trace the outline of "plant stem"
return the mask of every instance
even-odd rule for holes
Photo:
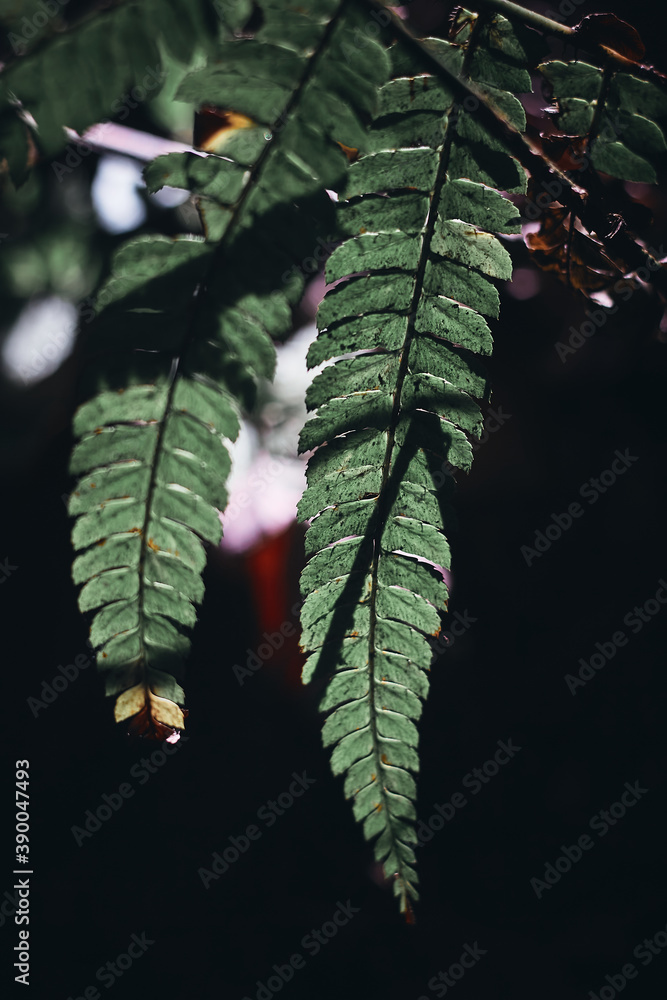
[[[568,36],[574,34],[574,29],[507,0],[477,0],[484,6],[494,8],[509,18],[513,17],[521,19],[524,23],[529,24],[539,30],[547,33]]]

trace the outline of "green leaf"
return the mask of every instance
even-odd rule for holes
[[[667,89],[655,80],[644,80],[610,65],[607,84],[603,87],[603,70],[586,62],[553,60],[538,67],[552,87],[559,111],[556,123],[566,135],[587,137],[591,144],[591,160],[595,168],[623,180],[644,183],[657,183],[657,172],[667,166],[667,142],[665,136],[667,125]]]
[[[332,770],[346,775],[345,790],[368,839],[377,837],[376,856],[394,882],[402,911],[417,897],[413,842],[417,728],[431,657],[430,638],[437,635],[449,595],[443,572],[451,564],[447,534],[452,527],[450,468],[469,469],[472,459],[470,436],[482,434],[481,412],[475,399],[488,398],[487,381],[475,354],[490,354],[492,338],[484,316],[497,317],[499,300],[493,280],[511,277],[511,258],[493,233],[519,233],[519,210],[494,187],[524,190],[525,177],[497,139],[489,137],[472,115],[454,108],[453,91],[429,74],[409,76],[398,45],[392,50],[395,77],[382,86],[367,153],[352,165],[340,212],[342,229],[350,236],[332,254],[326,266],[327,281],[339,283],[328,291],[318,311],[319,334],[308,355],[309,365],[339,358],[315,377],[305,401],[316,413],[301,430],[301,451],[315,450],[308,467],[308,487],[299,506],[299,518],[311,520],[304,540],[308,563],[303,572],[302,646],[309,655],[302,674],[305,683],[321,673],[330,679],[320,707],[328,713],[323,732],[324,744],[332,747]],[[469,43],[471,75],[518,128],[525,124],[523,110],[509,90],[531,88],[524,51],[506,19],[494,18],[464,46],[439,40],[428,45],[459,72]]]
[[[82,132],[94,123],[127,113],[126,99],[137,102],[130,92],[136,88],[136,100],[142,100],[159,92],[166,75],[160,48],[160,43],[178,59],[188,63],[198,48],[210,53],[213,47],[215,18],[210,0],[171,0],[167,10],[163,0],[123,3],[84,19],[67,31],[55,33],[7,67],[0,77],[5,95],[14,95],[31,114],[38,126],[32,135],[45,157],[55,157],[68,143],[65,126]],[[9,158],[15,183],[21,182],[26,164],[17,165],[16,140],[0,128],[0,155]],[[85,81],[85,86],[72,86],[72,80]]]
[[[80,610],[93,613],[90,637],[105,675],[108,694],[118,695],[115,717],[120,721],[134,713],[147,734],[164,738],[165,728],[183,728],[183,689],[168,678],[182,676],[202,587],[205,546],[219,543],[230,461],[227,444],[238,435],[240,411],[253,406],[256,380],[274,376],[276,340],[288,333],[305,281],[301,264],[331,232],[331,202],[325,190],[344,185],[347,160],[340,146],[358,140],[376,92],[375,80],[389,61],[381,45],[369,42],[367,62],[341,81],[338,72],[341,48],[350,42],[360,18],[341,0],[306,0],[296,13],[266,1],[262,27],[254,39],[227,39],[220,44],[220,59],[186,77],[177,96],[200,106],[215,102],[230,111],[232,123],[247,115],[275,130],[268,138],[252,123],[224,140],[224,155],[180,153],[159,157],[144,171],[149,192],[166,185],[185,188],[195,196],[205,221],[207,238],[140,236],[115,251],[110,276],[96,298],[97,318],[87,338],[89,397],[75,414],[71,471],[79,477],[68,506],[76,520],[72,536],[77,555],[72,574],[81,587]],[[135,29],[128,59],[135,72],[153,42],[141,35],[138,8],[126,7]],[[321,93],[335,92],[337,113],[321,116],[314,113]],[[195,5],[187,14],[193,32],[198,22]]]

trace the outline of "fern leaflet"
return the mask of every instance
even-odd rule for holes
[[[611,62],[604,69],[584,61],[567,61],[554,60],[540,64],[539,68],[552,88],[558,109],[556,121],[561,131],[571,138],[577,137],[586,141],[593,167],[619,179],[653,184],[657,182],[656,169],[664,170],[667,160],[667,143],[665,139],[667,124],[667,91],[656,82],[619,70]]]
[[[525,191],[525,175],[499,142],[483,130],[474,116],[455,106],[451,89],[433,75],[416,75],[400,47],[395,47],[392,79],[380,90],[380,105],[370,133],[370,151],[351,167],[341,219],[349,238],[327,261],[327,279],[338,284],[328,291],[318,313],[319,336],[309,351],[310,366],[338,358],[315,378],[307,394],[307,406],[318,411],[301,432],[301,451],[316,449],[308,468],[308,487],[298,509],[301,519],[313,519],[306,534],[307,565],[303,572],[302,646],[310,653],[302,675],[305,683],[318,674],[332,675],[320,707],[329,714],[324,724],[323,743],[332,747],[332,770],[345,776],[345,793],[375,850],[407,916],[417,895],[413,827],[419,715],[427,692],[431,647],[427,637],[437,635],[449,594],[441,570],[451,562],[446,533],[452,523],[442,471],[450,465],[467,471],[473,458],[469,437],[481,432],[481,412],[474,399],[487,397],[486,381],[476,356],[491,352],[491,336],[485,316],[497,317],[499,299],[493,280],[511,277],[510,256],[491,233],[518,233],[518,210],[498,191]],[[462,11],[454,26],[457,43],[431,39],[426,44],[457,75],[470,76],[517,128],[525,128],[523,108],[509,90],[530,90],[525,54],[508,21],[497,15],[486,20]]]
[[[89,126],[124,110],[118,99],[137,86],[137,94],[156,94],[164,78],[163,57],[164,50],[187,65],[198,47],[209,53],[213,50],[217,18],[210,0],[146,0],[141,3],[125,3],[101,12],[66,31],[47,38],[7,67],[0,77],[0,157],[6,157],[15,183],[22,183],[27,174],[29,133],[45,157],[55,156],[68,142],[64,125],[82,133]],[[35,127],[28,128],[15,109],[16,102],[33,117]],[[85,82],[85,86],[71,86],[73,79]]]
[[[198,196],[208,239],[145,237],[131,242],[116,254],[112,275],[99,297],[100,317],[89,346],[99,363],[91,368],[94,396],[76,413],[72,472],[81,477],[71,499],[74,547],[81,552],[73,566],[74,581],[81,584],[80,609],[95,612],[90,634],[111,695],[117,695],[116,719],[139,715],[137,727],[156,735],[183,726],[181,678],[197,604],[203,597],[204,542],[216,543],[222,533],[218,513],[226,504],[225,480],[230,464],[225,442],[238,434],[237,410],[252,405],[255,376],[271,377],[275,361],[272,341],[290,329],[292,308],[303,293],[304,275],[292,265],[310,253],[331,205],[325,187],[340,188],[348,163],[339,143],[350,146],[363,139],[362,120],[374,103],[378,73],[386,73],[385,50],[375,44],[362,68],[341,79],[338,70],[341,49],[357,24],[345,0],[314,0],[286,13],[283,3],[264,0],[262,26],[256,37],[222,43],[220,62],[186,77],[179,96],[200,106],[214,105],[250,122],[251,127],[233,130],[220,155],[172,154],[157,159],[145,172],[150,191],[167,184],[186,187]]]

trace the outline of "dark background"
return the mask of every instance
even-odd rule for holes
[[[97,984],[96,971],[126,950],[133,932],[155,941],[112,988],[120,995],[255,999],[258,987],[299,951],[306,963],[280,991],[288,999],[381,996],[405,1000],[436,996],[427,983],[476,942],[486,953],[447,994],[458,998],[586,998],[633,961],[639,976],[624,987],[628,1000],[658,997],[667,977],[667,953],[642,967],[633,948],[667,927],[665,839],[665,650],[667,606],[633,636],[622,619],[653,596],[667,570],[664,542],[667,346],[657,333],[656,305],[640,292],[564,364],[553,347],[584,321],[585,304],[543,276],[539,294],[523,301],[504,294],[491,370],[493,405],[512,417],[479,448],[471,475],[460,479],[451,609],[477,620],[432,667],[432,689],[421,720],[419,818],[426,820],[459,790],[469,801],[418,853],[422,897],[414,927],[405,925],[320,746],[319,692],[300,686],[298,657],[290,643],[241,687],[232,671],[288,613],[295,598],[303,545],[298,527],[247,556],[211,555],[187,681],[187,739],[142,786],[131,767],[157,748],[131,740],[114,723],[98,677],[91,666],[35,718],[26,702],[80,653],[87,653],[87,631],[70,578],[70,527],[64,505],[77,358],[31,390],[5,392],[1,556],[17,567],[0,589],[2,619],[3,794],[12,806],[14,760],[30,759],[32,995],[66,1000]],[[592,818],[637,780],[648,792],[579,862],[539,899],[529,883],[586,831]],[[577,499],[585,514],[529,567],[519,549]],[[573,696],[563,678],[621,628],[631,640]],[[254,822],[262,837],[206,890],[197,872]],[[580,498],[579,489],[626,448],[639,459],[593,506]],[[136,793],[78,847],[71,830],[125,781]],[[492,757],[501,739],[523,748],[476,796],[462,787],[463,776]],[[304,771],[316,782],[273,826],[257,820],[257,811]],[[658,65],[662,55],[654,4],[640,2],[612,9],[636,23]],[[349,900],[359,911],[315,956],[300,943]],[[2,828],[2,892],[12,889],[12,807]],[[3,950],[2,982],[13,983],[10,954],[19,930],[6,918],[0,927]],[[417,22],[444,33],[447,5],[415,4]],[[655,237],[664,232],[664,202],[656,199]],[[517,268],[528,266],[525,250],[515,243]],[[580,15],[609,7],[584,4]]]

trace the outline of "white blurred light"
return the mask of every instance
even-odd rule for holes
[[[150,200],[165,208],[170,208],[178,206],[184,203],[190,196],[190,191],[172,187],[166,186],[156,192],[149,195]]]
[[[223,532],[222,547],[228,551],[238,552],[246,551],[261,540],[284,531],[295,520],[297,504],[305,488],[305,462],[297,456],[298,435],[307,415],[304,401],[305,391],[315,374],[306,367],[306,353],[317,332],[315,324],[303,328],[286,344],[277,346],[277,371],[271,388],[272,402],[264,408],[262,415],[265,422],[272,424],[271,415],[283,416],[279,424],[266,429],[263,441],[251,425],[243,420],[238,440],[229,446],[232,457],[232,472],[228,481],[229,503],[222,516]]]
[[[74,129],[66,128],[65,130],[70,140],[76,142],[81,140],[102,152],[111,151],[126,156],[130,154],[136,159],[149,162],[158,156],[174,152],[190,152],[200,154],[190,146],[112,122],[108,121],[91,126],[80,136]]]
[[[600,305],[606,308],[611,308],[614,304],[614,299],[607,291],[601,290],[601,291],[590,293],[590,298]]]
[[[28,385],[42,380],[56,370],[71,352],[74,344],[79,311],[72,303],[55,296],[26,304],[2,345],[2,361],[5,374],[13,381]]]
[[[234,455],[237,472],[234,482],[229,484],[230,501],[222,517],[223,531],[222,547],[228,551],[239,552],[246,551],[263,538],[278,534],[286,529],[296,518],[296,506],[306,486],[305,473],[305,464],[295,457],[271,454],[265,448],[254,453],[251,461],[243,468]],[[241,434],[251,429],[246,425],[242,427]]]
[[[138,188],[143,187],[143,182],[141,166],[134,160],[128,157],[109,155],[100,158],[91,191],[93,204],[100,223],[109,233],[118,234],[133,230],[142,224],[147,216],[146,207],[138,192]]]
[[[534,220],[532,221],[523,222],[522,227],[522,236],[540,231],[542,224],[540,220]]]

